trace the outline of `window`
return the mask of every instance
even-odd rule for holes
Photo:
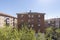
[[[34,16],[35,15],[32,15],[32,19]]]
[[[40,17],[40,15],[37,16]]]
[[[29,14],[28,17],[31,17]]]
[[[40,20],[39,18],[37,22],[38,22],[38,23],[39,25],[41,21]]]
[[[33,25],[32,23],[31,27],[35,26]]]
[[[7,21],[9,21],[8,18]]]
[[[24,15],[21,15],[22,18]]]
[[[9,21],[6,22],[9,23]]]
[[[40,24],[37,25],[40,26]]]
[[[5,19],[6,23],[9,23],[10,19],[9,21],[9,17],[6,17],[6,21]]]
[[[28,22],[30,22],[30,19],[28,19]]]
[[[47,22],[50,23],[50,21]]]

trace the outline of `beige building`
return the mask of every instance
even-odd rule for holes
[[[0,27],[3,27],[5,23],[4,20],[5,18],[2,16],[0,16]]]
[[[46,28],[47,27],[53,27],[60,28],[60,18],[51,18],[53,19],[49,19],[45,21]]]
[[[0,13],[0,27],[8,26],[15,27],[17,26],[17,18],[9,15],[8,14]]]

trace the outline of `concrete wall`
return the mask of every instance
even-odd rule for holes
[[[5,23],[9,23],[9,26],[11,26],[11,27],[16,27],[17,26],[17,19],[16,18],[12,18],[12,17],[0,16],[0,27],[4,27],[5,26],[8,25],[8,24]],[[7,18],[10,18],[7,20]],[[13,23],[13,22],[15,22]],[[14,25],[13,25],[14,24]]]
[[[5,23],[5,18],[2,16],[0,16],[0,27],[4,27]]]

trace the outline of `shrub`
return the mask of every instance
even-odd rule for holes
[[[0,40],[52,40],[54,38],[58,38],[56,39],[60,40],[60,29],[48,28],[46,29],[46,33],[40,33],[42,32],[35,33],[34,29],[33,31],[31,27],[29,30],[26,26],[24,27],[23,27],[19,30],[16,28],[7,27],[3,28],[0,28]],[[54,32],[54,30],[55,30],[55,31]],[[56,32],[56,33],[55,34],[55,32]],[[37,35],[36,36],[36,34],[37,34]]]
[[[15,29],[8,27],[0,29],[0,40],[36,40],[35,33],[35,31],[31,29],[26,28],[22,28],[22,29],[18,31],[18,29],[14,28]]]

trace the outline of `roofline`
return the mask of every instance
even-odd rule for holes
[[[49,18],[51,19],[45,19],[47,20],[45,21],[50,20],[60,19],[60,18]]]
[[[16,13],[17,15],[20,14],[36,14],[34,13],[38,14],[42,14],[45,15],[45,13],[33,12],[23,12],[21,13]]]
[[[13,18],[17,18],[15,17],[4,13],[0,13],[0,16],[4,16]]]

